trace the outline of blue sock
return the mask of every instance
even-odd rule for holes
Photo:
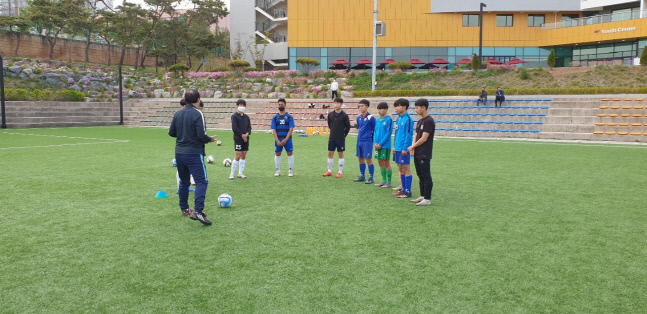
[[[404,191],[405,191],[406,183],[405,176],[406,175],[402,174],[401,173],[400,178],[402,189]]]
[[[359,168],[360,166],[361,177],[364,178],[365,178],[365,174],[366,164],[364,163],[360,163]]]
[[[368,165],[369,174],[371,179],[373,179],[374,173],[374,164],[369,164],[371,165]]]
[[[407,190],[406,190],[410,195],[411,193],[411,189],[413,177],[411,174],[409,177],[408,175],[405,179],[407,183]]]

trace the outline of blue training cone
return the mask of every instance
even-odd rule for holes
[[[168,196],[165,191],[161,190],[156,194],[156,196],[154,197],[159,198],[167,198]]]

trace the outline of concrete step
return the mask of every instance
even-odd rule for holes
[[[106,122],[119,121],[119,116],[71,116],[69,117],[24,117],[9,119],[6,121],[14,121],[18,123],[25,123],[30,124],[45,123],[43,124],[60,122],[63,123],[81,123]]]
[[[47,122],[32,123],[20,122],[12,123],[9,121],[7,121],[7,128],[17,129],[18,128],[44,128],[67,127],[94,126],[109,126],[118,125],[119,121],[117,120],[115,121],[93,122],[59,122],[61,121]]]
[[[42,117],[60,117],[60,118],[81,116],[84,117],[95,117],[112,116],[119,115],[119,111],[105,111],[86,111],[64,112],[55,112],[57,111],[49,112],[27,111],[9,111],[5,114],[7,118],[17,118]]]

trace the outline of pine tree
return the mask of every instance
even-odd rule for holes
[[[551,70],[555,67],[556,61],[555,53],[554,49],[551,49],[551,51],[548,57],[547,61],[547,65],[549,66]]]
[[[640,58],[640,65],[645,66],[647,66],[647,49],[645,48],[643,48],[643,51]]]
[[[474,54],[471,62],[471,66],[472,70],[478,70],[479,68],[479,58],[477,54]]]

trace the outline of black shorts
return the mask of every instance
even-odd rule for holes
[[[248,151],[249,147],[249,137],[247,142],[245,142],[241,139],[235,139],[234,141],[235,147],[235,151]]]

